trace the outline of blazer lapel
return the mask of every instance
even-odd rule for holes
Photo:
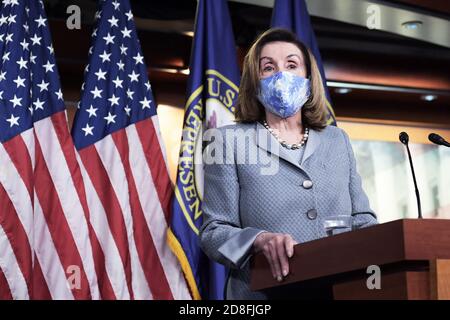
[[[306,145],[305,151],[303,157],[302,156],[301,166],[303,166],[304,162],[315,152],[320,144],[321,140],[319,132],[316,131],[312,129],[310,129],[308,139]]]
[[[258,121],[255,126],[256,134],[256,142],[257,146],[286,161],[300,168],[300,164],[292,158],[288,152],[281,145],[273,135],[261,124]]]
[[[261,124],[257,122],[255,126],[256,134],[256,142],[257,146],[286,161],[302,169],[305,162],[308,158],[310,158],[317,149],[321,142],[320,133],[310,128],[308,140],[306,144],[305,151],[300,164],[292,158],[290,154],[283,148],[272,134]]]

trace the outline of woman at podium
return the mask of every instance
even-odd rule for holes
[[[280,282],[289,272],[289,259],[293,254],[293,245],[327,236],[327,224],[341,228],[338,233],[377,224],[376,216],[370,207],[368,199],[362,187],[351,145],[348,136],[342,129],[327,124],[328,115],[326,98],[322,81],[314,56],[297,38],[295,34],[283,29],[271,29],[262,34],[254,43],[245,58],[236,111],[236,124],[215,129],[206,133],[212,139],[204,154],[214,154],[215,159],[205,159],[204,176],[203,223],[200,234],[202,248],[210,258],[229,267],[230,271],[226,292],[226,299],[266,299],[264,292],[252,292],[249,287],[250,271],[248,260],[252,253],[262,251],[270,264],[273,277]]]

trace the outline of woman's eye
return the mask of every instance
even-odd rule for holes
[[[287,67],[290,69],[296,69],[297,67],[297,65],[293,64],[292,64]]]
[[[264,67],[263,71],[265,72],[269,72],[273,70],[273,67],[271,66],[268,66]]]

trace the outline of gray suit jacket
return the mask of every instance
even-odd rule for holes
[[[300,163],[291,156],[260,123],[230,125],[207,132],[212,137],[205,154],[215,155],[214,161],[206,159],[205,163],[203,211],[203,223],[200,233],[202,249],[212,259],[229,267],[230,273],[227,288],[227,299],[266,299],[264,292],[252,292],[249,288],[250,273],[248,259],[251,255],[253,242],[258,234],[264,231],[290,234],[297,242],[301,243],[327,236],[323,224],[327,217],[338,215],[352,216],[352,225],[342,231],[365,227],[377,223],[376,217],[369,205],[368,199],[362,188],[361,179],[356,170],[355,158],[347,134],[340,128],[329,126],[321,131],[310,130],[310,134]]]

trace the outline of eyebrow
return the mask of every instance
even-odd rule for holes
[[[270,57],[264,56],[266,57],[261,57],[260,59],[260,63],[263,59],[268,59],[272,61],[274,60]]]
[[[299,55],[295,54],[291,54],[289,55],[285,58],[290,58],[294,56],[296,57],[301,61],[302,61],[301,57]]]
[[[296,57],[301,61],[302,61],[301,57],[297,54],[291,54],[289,55],[285,58],[290,58],[295,56]],[[265,56],[260,58],[260,62],[264,59],[269,59],[267,60],[273,61],[273,58]]]

